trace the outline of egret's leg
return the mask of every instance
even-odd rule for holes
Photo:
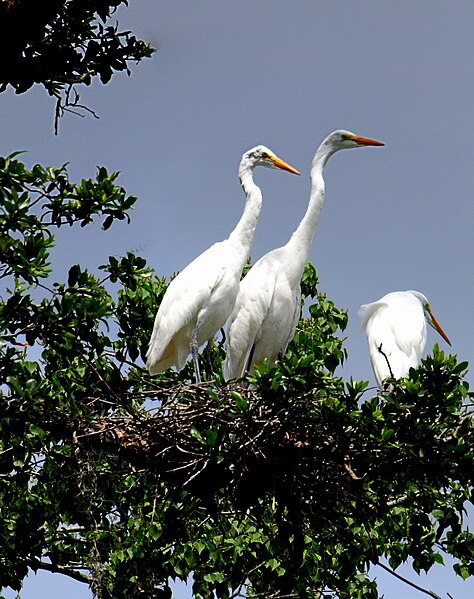
[[[199,323],[193,332],[191,344],[191,348],[194,366],[195,372],[196,383],[202,383],[201,378],[199,364],[198,356],[198,352],[199,348],[197,340],[200,327]]]
[[[206,379],[209,380],[212,378],[212,369],[211,352],[213,343],[213,339],[210,339],[208,342],[204,351],[204,363],[205,367]]]
[[[255,341],[252,345],[247,362],[245,371],[247,372],[250,371],[255,350],[255,345],[256,347]]]

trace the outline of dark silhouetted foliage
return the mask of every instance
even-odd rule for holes
[[[3,0],[0,4],[0,54],[3,58],[0,65],[0,91],[5,91],[10,84],[19,95],[29,89],[35,84],[42,84],[49,94],[57,98],[56,122],[64,109],[87,108],[79,105],[78,84],[89,85],[97,76],[102,83],[107,83],[115,71],[128,71],[128,64],[151,56],[154,51],[149,44],[137,39],[131,32],[119,32],[117,23],[110,24],[109,19],[119,5],[129,3],[125,0],[42,0]]]

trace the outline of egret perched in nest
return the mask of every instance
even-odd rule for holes
[[[371,146],[383,146],[382,142],[359,136],[345,130],[338,130],[327,136],[317,150],[312,163],[311,174],[311,192],[307,210],[298,227],[285,246],[272,250],[257,261],[242,281],[234,308],[227,325],[226,336],[226,356],[223,366],[223,373],[226,380],[239,378],[254,365],[266,358],[271,366],[284,353],[295,332],[301,309],[301,297],[300,284],[305,265],[324,202],[325,190],[323,171],[328,159],[339,150]]]
[[[156,316],[147,354],[147,366],[150,374],[158,374],[174,365],[179,371],[185,366],[188,355],[192,353],[197,383],[201,380],[198,359],[199,347],[214,336],[219,329],[223,327],[233,308],[238,291],[243,267],[247,259],[262,205],[262,194],[260,188],[253,182],[253,170],[259,166],[280,169],[299,174],[297,170],[279,158],[268,148],[260,145],[244,153],[240,162],[239,176],[242,187],[246,195],[246,204],[241,218],[227,240],[216,243],[195,259],[171,281],[160,305]]]
[[[451,342],[433,314],[428,300],[422,293],[413,290],[388,293],[377,301],[369,304],[362,305],[359,314],[362,319],[362,326],[366,332],[371,363],[378,384],[381,389],[384,381],[388,377],[397,379],[408,376],[410,368],[416,368],[420,365],[422,354],[426,345],[427,333],[426,323],[433,327],[450,346]]]

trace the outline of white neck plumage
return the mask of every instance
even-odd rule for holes
[[[299,267],[299,272],[303,272],[304,266],[308,259],[310,249],[321,214],[324,203],[325,193],[325,186],[323,176],[323,169],[328,159],[332,154],[323,145],[319,147],[313,160],[311,171],[311,190],[309,203],[305,214],[299,225],[288,243],[292,248]]]
[[[262,205],[262,194],[260,188],[254,183],[252,170],[248,166],[239,170],[239,178],[243,189],[246,195],[246,204],[242,215],[239,221],[229,237],[229,240],[237,247],[239,245],[245,260],[247,259]]]

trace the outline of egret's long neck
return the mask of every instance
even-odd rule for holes
[[[325,194],[325,186],[323,176],[324,167],[328,159],[334,152],[330,151],[323,144],[318,150],[313,160],[311,171],[311,190],[309,203],[305,214],[298,227],[287,244],[291,249],[295,261],[300,268],[301,273],[307,260],[317,225],[319,221],[324,202]]]
[[[252,169],[248,167],[239,169],[239,176],[242,187],[246,195],[246,204],[242,215],[239,221],[229,237],[229,239],[243,255],[243,260],[247,259],[262,205],[262,194],[260,188],[254,183],[252,175]]]

